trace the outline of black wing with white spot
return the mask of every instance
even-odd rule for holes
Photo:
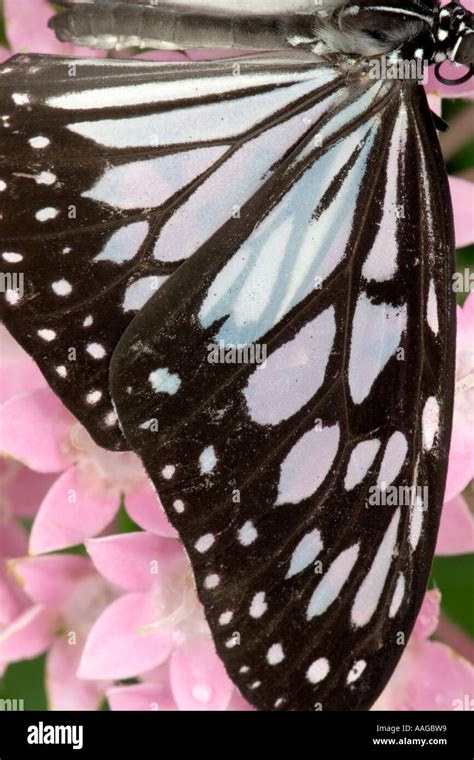
[[[154,291],[263,185],[266,177],[310,127],[303,119],[308,99],[321,92],[321,98],[339,88],[340,77],[333,67],[275,57],[187,64],[87,60],[18,56],[0,68],[0,160],[1,266],[6,285],[0,297],[1,317],[14,336],[35,359],[54,390],[103,447],[126,448],[108,392],[109,359],[124,329]]]
[[[308,99],[304,116],[309,129],[275,166],[241,210],[217,229],[136,316],[114,352],[111,368],[111,390],[126,437],[143,460],[169,516],[184,541],[218,651],[230,675],[246,698],[262,710],[368,709],[386,684],[403,650],[423,598],[430,569],[443,495],[452,411],[454,351],[453,247],[451,210],[444,167],[423,90],[412,83],[372,81],[356,68],[338,91]],[[302,118],[300,114],[260,136],[266,151]]]

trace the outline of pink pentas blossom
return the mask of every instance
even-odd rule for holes
[[[463,308],[458,307],[457,314],[456,385],[452,435],[448,473],[445,496],[449,500],[465,488],[474,476],[474,320],[474,293],[470,293]]]
[[[195,591],[189,562],[179,542],[143,532],[118,535],[87,541],[86,546],[97,569],[112,583],[126,592],[105,610],[91,630],[83,654],[78,675],[84,678],[126,678],[142,675],[147,685],[146,694],[150,698],[153,685],[157,703],[174,704],[180,710],[225,710],[229,705],[234,689],[215,650],[211,636]],[[162,669],[154,679],[150,674],[168,660],[168,676],[164,680]],[[115,699],[124,697],[123,686],[118,693],[116,687],[112,693]],[[166,697],[157,693],[163,690],[163,681],[167,686]],[[144,695],[134,689],[131,697]],[[122,657],[125,650],[128,658]]]
[[[100,533],[112,522],[124,496],[130,516],[138,525],[159,535],[176,536],[176,532],[168,521],[150,484],[139,459],[132,453],[114,453],[103,450],[95,444],[85,430],[66,409],[49,388],[41,386],[8,398],[0,407],[0,453],[22,464],[23,479],[32,478],[28,471],[50,476],[41,482],[50,486],[42,496],[32,527],[30,539],[30,551],[35,554],[58,550],[82,543],[85,539]],[[30,368],[32,361],[18,347],[18,356],[15,366],[7,362],[5,369],[6,380],[4,385],[13,388],[14,384],[8,380],[8,373],[17,374],[17,363],[22,362],[26,376],[33,374]],[[4,334],[2,344],[11,355],[10,343],[15,341],[9,336]]]
[[[8,562],[8,569],[17,584],[13,591],[10,579],[9,591],[17,605],[0,632],[0,665],[35,657],[47,651],[45,683],[50,710],[94,710],[98,708],[109,683],[105,681],[84,681],[77,679],[76,673],[85,639],[92,624],[114,596],[115,590],[104,578],[95,571],[90,561],[84,557],[65,554],[22,558]],[[0,576],[0,597],[2,592]]]
[[[435,633],[438,625],[441,594],[436,590],[427,592],[412,635],[397,667],[384,691],[373,707],[374,710],[401,710],[408,711],[431,710],[454,710],[471,709],[465,706],[465,696],[471,697],[474,680],[474,668],[467,660],[461,657],[446,645],[428,638]]]
[[[3,0],[4,15],[7,37],[12,52],[19,53],[37,53],[70,56],[104,56],[103,51],[94,51],[73,45],[62,43],[57,39],[54,33],[48,26],[48,21],[56,12],[51,3],[46,0]]]
[[[20,556],[26,553],[28,549],[28,534],[21,522],[22,518],[34,518],[39,505],[52,484],[53,480],[52,476],[34,472],[17,461],[12,459],[0,459],[0,558],[11,558]]]

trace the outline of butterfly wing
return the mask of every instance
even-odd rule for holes
[[[0,121],[2,244],[0,254],[6,287],[0,298],[1,318],[12,333],[39,365],[50,385],[102,447],[126,448],[108,392],[109,359],[124,329],[150,296],[231,214],[234,207],[242,206],[263,183],[266,175],[309,127],[295,117],[288,131],[283,125],[295,114],[303,114],[307,98],[337,91],[341,77],[333,67],[284,58],[269,57],[187,64],[84,60],[19,55],[0,69]],[[271,126],[282,137],[263,155],[259,153],[258,134]]]
[[[125,434],[143,460],[170,519],[180,533],[193,566],[197,588],[221,659],[243,695],[258,708],[299,710],[368,709],[392,673],[412,629],[427,585],[443,497],[452,412],[454,355],[453,240],[451,210],[445,171],[423,89],[411,83],[368,82],[357,69],[347,80],[343,98],[318,113],[309,102],[306,117],[312,130],[279,164],[236,215],[221,226],[144,307],[122,337],[111,362],[111,390]],[[244,345],[250,353],[236,353]]]

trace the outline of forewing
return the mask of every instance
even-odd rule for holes
[[[169,517],[185,544],[217,648],[233,681],[248,700],[261,709],[368,709],[384,687],[408,639],[427,584],[443,496],[453,397],[454,304],[451,283],[453,256],[451,209],[444,168],[424,93],[413,83],[368,83],[356,74],[347,80],[346,107],[307,117],[313,126],[312,135],[282,162],[236,217],[228,220],[149,302],[122,338],[112,360],[111,389],[126,436],[143,460]],[[231,348],[246,345],[254,354],[236,354]]]
[[[108,448],[126,448],[108,393],[109,359],[120,337],[132,318],[171,273],[263,185],[265,177],[310,127],[301,119],[309,97],[318,101],[337,90],[340,77],[332,67],[271,56],[190,65],[17,56],[0,69],[0,154],[1,260],[5,286],[1,298],[1,316],[10,331],[36,361],[53,389],[99,443]],[[262,148],[262,131],[276,138]]]

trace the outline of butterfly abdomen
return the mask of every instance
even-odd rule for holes
[[[289,46],[289,40],[294,39],[310,41],[314,24],[312,14],[277,15],[267,14],[257,14],[250,16],[218,13],[189,11],[185,6],[171,5],[160,7],[116,3],[112,5],[79,5],[52,19],[51,26],[60,40],[99,49],[122,49],[130,47],[173,49],[197,48],[201,47],[229,49],[281,49]]]

